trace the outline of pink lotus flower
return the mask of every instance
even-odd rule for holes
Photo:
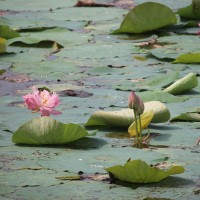
[[[51,93],[46,90],[41,91],[37,90],[39,89],[33,88],[33,93],[23,96],[23,98],[25,102],[26,107],[34,112],[40,112],[41,116],[50,116],[50,114],[57,115],[62,113],[59,111],[54,110],[55,107],[59,105],[60,102],[59,99],[58,95],[55,93]]]

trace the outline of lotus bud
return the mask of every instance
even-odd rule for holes
[[[144,104],[140,97],[138,96],[137,96],[139,104],[139,105],[136,110],[137,114],[141,115],[144,111]]]
[[[131,92],[128,99],[128,107],[131,109],[136,109],[139,105],[139,103],[137,95],[132,91]]]

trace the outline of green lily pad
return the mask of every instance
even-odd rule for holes
[[[147,2],[137,6],[131,10],[129,12],[125,17],[119,29],[113,32],[114,33],[141,33],[150,31],[154,30],[170,25],[175,24],[177,20],[175,15],[171,9],[164,5],[159,3],[151,2]]]
[[[169,121],[183,121],[196,122],[200,122],[200,110],[199,108],[193,111],[189,112],[187,112],[183,113],[176,117],[175,117]]]
[[[2,37],[8,39],[18,37],[20,36],[20,34],[12,29],[8,26],[4,25],[0,25],[0,37]]]
[[[200,52],[196,52],[198,53],[190,53],[182,54],[177,57],[175,61],[173,61],[174,64],[179,63],[189,64],[190,63],[200,63]]]
[[[184,172],[184,168],[181,166],[173,166],[167,170],[162,170],[158,168],[149,166],[147,163],[141,160],[133,160],[128,162],[124,165],[125,166],[119,165],[114,166],[107,168],[106,167],[106,171],[110,173],[112,177],[113,177],[122,181],[124,181],[134,183],[145,183],[158,182],[166,178],[171,175],[183,173]]]
[[[113,126],[124,127],[128,127],[132,124],[134,120],[134,116],[133,111],[132,109],[123,109],[119,111],[98,111],[94,112],[85,125],[86,126]],[[151,122],[154,123],[159,123],[168,121],[170,118],[170,113],[168,109],[163,103],[156,101],[151,101],[153,102],[148,102],[144,103],[145,108],[144,113],[150,111],[151,109],[154,113],[154,116]]]
[[[32,47],[30,46],[35,47],[53,47],[54,44],[58,46],[60,48],[64,47],[61,44],[57,43],[55,42],[57,41],[46,39],[47,40],[43,39],[39,39],[26,37],[19,37],[17,38],[16,38],[8,40],[7,45],[18,46],[27,46]]]
[[[61,46],[66,46],[83,43],[87,41],[89,36],[86,35],[82,33],[73,32],[65,28],[50,28],[45,30],[32,32],[33,31],[21,33],[21,37],[15,38],[8,40],[8,45],[14,45],[18,43],[22,43],[30,45],[40,43],[43,41],[47,41],[45,42],[51,43],[55,42]],[[67,38],[66,36],[67,34]]]
[[[176,95],[179,94],[183,93],[190,90],[194,88],[198,85],[198,80],[195,74],[193,73],[189,73],[189,74],[178,80],[174,83],[165,89],[164,91],[168,92],[168,93]]]
[[[187,112],[189,113],[183,113],[180,115],[176,117],[175,117],[171,120],[169,121],[185,121],[196,122],[200,122],[200,114],[198,113],[193,113]]]
[[[40,118],[35,118],[30,121],[25,123],[21,126],[19,128],[14,134],[12,138],[13,143],[20,144],[24,144],[43,145],[52,144],[56,145],[61,144],[65,144],[71,142],[88,135],[88,133],[84,128],[79,125],[71,123],[67,124],[64,124],[57,121],[49,117],[38,117]]]
[[[2,38],[0,38],[0,54],[3,53],[7,52],[6,51],[6,39]]]
[[[187,6],[183,8],[180,8],[176,13],[180,15],[180,16],[184,18],[195,19],[200,19],[200,4],[199,0],[193,0],[191,5]]]
[[[173,61],[179,56],[183,54],[185,54],[193,52],[199,52],[199,46],[194,44],[199,42],[199,36],[198,38],[196,34],[194,35],[181,35],[166,36],[158,38],[158,43],[164,44],[166,45],[161,45],[163,46],[159,48],[155,48],[151,50],[150,49],[150,53],[157,58],[160,59],[168,61]],[[198,31],[197,29],[196,32]]]
[[[156,89],[161,89],[161,88],[166,86],[167,85],[168,85],[173,82],[178,78],[179,74],[179,72],[177,71],[171,71],[173,72],[166,73],[159,76],[158,75],[149,80],[145,81],[142,83],[141,84],[141,85],[145,85],[148,88],[153,89],[151,88]]]
[[[166,91],[144,91],[146,92],[141,92],[139,95],[144,102],[153,101],[159,101],[165,103],[169,103],[182,102],[187,100],[188,99],[187,97],[183,97],[175,96]]]

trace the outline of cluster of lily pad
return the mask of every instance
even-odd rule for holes
[[[60,104],[58,95],[45,89],[39,90],[34,88],[32,93],[22,96],[25,101],[25,106],[33,112],[40,112],[41,116],[23,124],[13,135],[12,141],[17,144],[40,145],[63,145],[89,135],[88,131],[83,127],[77,124],[70,123],[68,124],[64,124],[55,120],[50,117],[50,114],[60,114],[62,113],[53,109]],[[154,115],[164,116],[161,121],[165,121],[168,120],[170,115],[168,109],[160,102],[147,102],[145,105],[142,100],[132,91],[128,100],[128,106],[129,108],[125,113],[129,115],[125,120],[125,126],[131,124],[129,128],[129,132],[131,136],[136,136],[137,141],[136,142],[140,144],[144,142],[142,135],[142,129],[148,126]],[[157,182],[171,175],[185,172],[183,166],[173,166],[166,171],[164,171],[155,167],[151,167],[145,162],[141,160],[130,160],[123,166],[119,165],[104,169],[113,177],[125,181],[137,183]],[[94,124],[94,119],[90,119],[86,125],[87,126],[91,125],[91,120],[93,120],[93,126]],[[105,115],[101,116],[102,120],[107,120]],[[116,116],[120,117],[120,111],[115,113]],[[161,109],[156,114],[156,109]],[[154,109],[148,111],[148,110],[152,108]],[[133,119],[133,123],[130,123]],[[141,115],[144,111],[145,113]]]
[[[60,114],[62,113],[53,109],[60,103],[57,95],[45,89],[41,90],[35,89],[32,94],[25,95],[24,98],[26,107],[34,112],[40,112],[41,117],[35,118],[19,127],[19,128],[13,135],[12,141],[17,144],[40,145],[63,145],[89,135],[91,134],[83,127],[77,124],[72,123],[68,124],[64,124],[55,120],[50,117],[50,114]],[[168,109],[163,103],[156,101],[147,102],[143,103],[142,99],[133,92],[131,92],[128,103],[129,108],[118,111],[96,111],[88,120],[84,127],[97,125],[100,126],[117,126],[126,127],[131,137],[135,137],[137,143],[142,144],[147,138],[142,136],[142,130],[148,127],[149,123],[159,123],[168,121],[170,118],[170,113]],[[148,2],[137,6],[128,13],[121,25],[119,29],[113,32],[114,34],[123,33],[132,33],[136,34],[151,31],[177,23],[177,18],[175,13],[170,9],[164,5],[152,2]],[[106,169],[112,176],[123,181],[134,182],[138,183],[157,182],[165,178],[170,175],[184,172],[184,168],[180,166],[174,166],[166,171],[164,171],[155,167],[151,167],[143,161],[139,160],[126,161],[128,162],[124,166],[118,165]],[[171,94],[176,95],[192,89],[197,86],[198,82],[196,75],[197,74],[191,73],[176,81],[162,91]],[[193,53],[181,55],[172,62],[174,63],[186,63],[199,62],[200,53],[195,52]],[[192,6],[179,10],[175,12],[181,16],[190,16],[194,19],[200,18],[199,14],[196,10],[196,1],[194,0]],[[5,38],[1,35],[0,42],[0,53],[6,52]],[[9,28],[5,26],[1,26],[2,32],[7,32]],[[156,20],[159,12],[160,20]],[[17,33],[9,30],[13,34]],[[148,7],[148,13],[146,11]]]

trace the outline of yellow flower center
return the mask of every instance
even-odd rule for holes
[[[43,93],[41,95],[41,99],[42,105],[44,105],[48,104],[48,96]]]

